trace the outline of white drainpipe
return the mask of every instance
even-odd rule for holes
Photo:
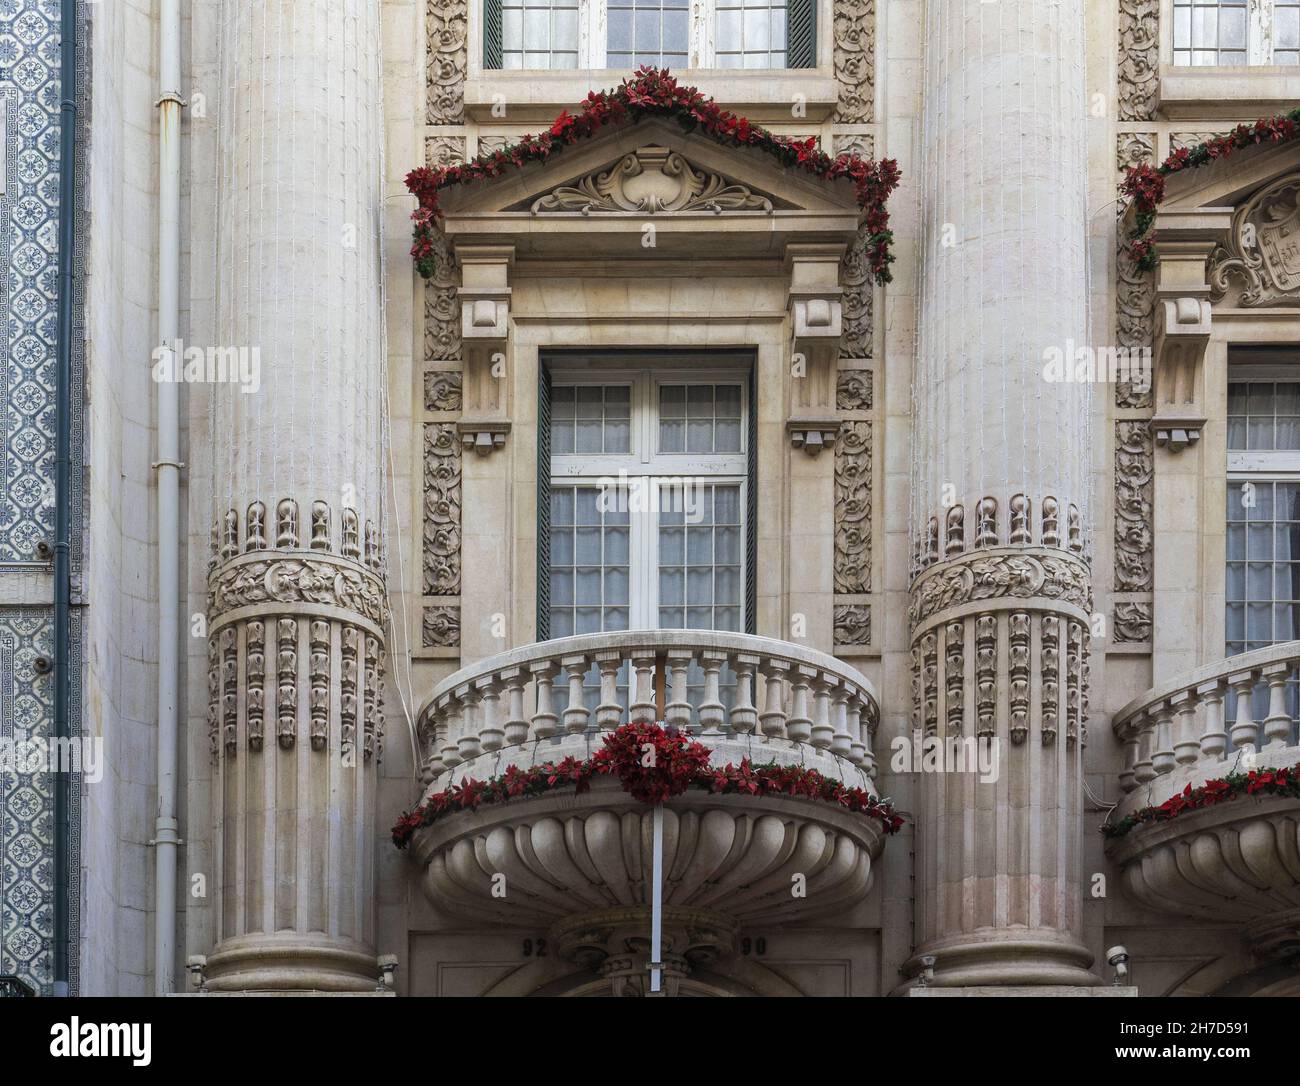
[[[156,995],[174,992],[178,831],[177,793],[179,609],[179,473],[179,379],[155,381],[157,397],[157,460],[155,464],[158,500],[158,716],[157,813],[154,840],[156,854],[155,945],[154,975]],[[159,61],[159,165],[158,344],[174,353],[179,332],[180,182],[181,97],[180,92],[180,0],[160,0]],[[173,356],[171,374],[177,378],[182,359]]]

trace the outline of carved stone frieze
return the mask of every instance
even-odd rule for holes
[[[871,592],[872,530],[872,424],[866,420],[844,422],[835,451],[835,531],[834,586],[837,593],[853,594]]]
[[[1228,243],[1215,248],[1209,262],[1209,281],[1216,299],[1232,294],[1235,304],[1245,307],[1268,306],[1300,306],[1300,173],[1291,173],[1262,188],[1235,211]]]
[[[1041,726],[1043,744],[1048,745],[1054,741],[1057,733],[1059,716],[1060,635],[1060,618],[1053,614],[1045,614],[1041,618]]]
[[[1170,133],[1170,151],[1175,151],[1196,146],[1223,135],[1222,132],[1203,131],[1199,132]]]
[[[1140,270],[1128,255],[1126,245],[1121,237],[1117,258],[1116,303],[1116,328],[1117,346],[1131,352],[1152,347],[1155,333],[1155,304],[1156,296],[1153,272]],[[1155,402],[1150,380],[1138,383],[1125,379],[1116,382],[1116,406],[1120,408],[1139,409],[1151,408]]]
[[[1151,434],[1146,420],[1117,420],[1116,425],[1115,450],[1115,590],[1126,592],[1149,592],[1153,585],[1153,540],[1154,458]]]
[[[963,559],[949,561],[928,570],[914,583],[909,606],[909,618],[914,627],[941,611],[975,601],[998,599],[1037,599],[1065,602],[1086,611],[1091,609],[1091,590],[1087,567],[1082,561],[1060,555],[1023,553],[971,554]]]
[[[504,135],[480,135],[478,139],[478,151],[479,155],[494,153],[510,145],[511,139]]]
[[[1129,168],[1145,163],[1152,163],[1155,159],[1155,147],[1156,137],[1155,133],[1141,132],[1122,132],[1117,135],[1117,144],[1116,165],[1121,174]]]
[[[837,605],[833,607],[834,643],[841,646],[858,645],[866,646],[871,644],[871,611],[869,606],[864,604]]]
[[[423,538],[424,595],[457,595],[461,588],[461,445],[455,423],[429,423],[424,428],[424,481]]]
[[[1152,603],[1144,601],[1126,601],[1115,603],[1113,625],[1113,641],[1117,644],[1150,642],[1152,638],[1153,618]]]
[[[1120,0],[1119,27],[1119,66],[1118,70],[1119,116],[1120,121],[1148,120],[1153,116],[1159,92],[1159,22],[1160,0]]]
[[[463,376],[459,370],[431,370],[424,373],[424,406],[427,411],[461,411],[463,404]]]
[[[875,39],[875,0],[833,0],[833,63],[835,76],[839,85],[838,101],[833,120],[842,123],[867,123],[873,120]]]
[[[863,223],[853,244],[848,247],[841,264],[840,281],[842,288],[842,330],[839,352],[840,358],[871,358],[873,350],[873,327],[874,281],[867,254],[866,227]]]
[[[456,136],[429,136],[425,140],[426,164],[433,168],[443,168],[464,163],[466,155],[466,141],[464,137]]]
[[[530,204],[532,213],[561,212],[639,212],[649,214],[701,211],[773,211],[773,205],[770,199],[714,171],[695,166],[679,153],[663,147],[647,146],[625,156],[613,166],[592,172],[572,183],[558,187]]]
[[[457,647],[460,642],[460,607],[451,605],[425,606],[422,619],[422,644],[426,647]]]
[[[298,624],[296,619],[285,617],[277,620],[277,731],[279,744],[282,749],[291,749],[296,742],[298,698]]]
[[[869,370],[842,370],[837,374],[836,404],[837,408],[844,411],[870,411],[873,407],[873,373]]]
[[[461,316],[455,260],[443,234],[434,230],[432,238],[436,268],[434,275],[427,281],[425,289],[425,327],[424,331],[425,359],[431,361],[458,360],[461,356]]]
[[[215,571],[209,581],[208,614],[210,622],[229,611],[247,606],[266,605],[321,604],[353,612],[382,628],[386,615],[386,598],[382,579],[373,572],[351,563],[327,558],[294,555],[233,563]]]
[[[466,0],[427,0],[426,8],[427,102],[426,119],[429,124],[459,124],[464,122],[464,94],[467,69],[467,46],[468,28]]]
[[[835,155],[852,154],[864,159],[874,159],[874,137],[869,133],[837,133],[834,137],[833,145]]]

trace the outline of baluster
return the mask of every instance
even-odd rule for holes
[[[583,685],[584,677],[587,670],[587,657],[583,655],[564,657],[561,661],[562,666],[568,674],[568,704],[563,713],[565,731],[570,734],[582,734],[587,730],[590,713],[583,703],[584,696]]]
[[[1205,730],[1200,739],[1201,759],[1222,760],[1227,748],[1227,735],[1225,729],[1223,680],[1217,678],[1197,686],[1196,693],[1205,707]]]
[[[765,665],[766,693],[764,701],[764,710],[760,716],[761,728],[763,735],[774,738],[781,738],[786,736],[786,716],[783,706],[784,682],[784,674],[790,667],[785,661],[769,659]]]
[[[702,653],[701,661],[705,674],[705,685],[704,698],[697,710],[698,721],[704,735],[720,737],[723,733],[722,726],[726,718],[725,708],[720,698],[720,673],[727,660],[726,654],[712,652]]]
[[[813,686],[815,694],[814,707],[814,718],[810,733],[812,745],[820,749],[829,749],[834,737],[834,729],[830,716],[830,685],[827,680],[828,676],[823,673],[816,676]]]
[[[525,681],[522,667],[512,667],[502,671],[501,678],[505,683],[508,695],[508,715],[504,729],[505,743],[509,746],[521,745],[527,741],[529,728],[528,720],[524,717],[524,697]]]
[[[739,734],[750,734],[757,724],[757,711],[754,699],[754,681],[756,674],[756,668],[760,661],[759,657],[746,654],[738,654],[735,658],[734,666],[737,676],[737,687],[736,696],[730,714],[730,726],[733,732]]]
[[[1152,755],[1155,738],[1151,719],[1145,709],[1134,716],[1134,726],[1138,735],[1138,757],[1134,764],[1134,778],[1139,785],[1144,784],[1155,778],[1156,774],[1153,768]]]
[[[847,728],[850,739],[850,751],[848,755],[850,761],[854,764],[860,766],[864,763],[867,745],[864,739],[864,733],[865,727],[862,716],[862,702],[858,692],[852,691],[847,703]]]
[[[1251,703],[1256,675],[1253,671],[1232,674],[1228,678],[1228,683],[1236,693],[1237,700],[1235,721],[1229,733],[1233,747],[1237,750],[1255,746],[1258,738],[1258,728],[1252,717],[1252,707]]]
[[[618,699],[617,680],[623,657],[620,650],[600,650],[593,655],[600,672],[601,700],[596,710],[596,727],[602,731],[613,731],[620,725],[622,718],[622,707]]]
[[[458,743],[461,759],[467,762],[482,753],[482,745],[479,733],[480,721],[479,707],[481,702],[481,694],[469,682],[457,688],[456,693],[463,706],[462,731]]]
[[[529,664],[529,672],[534,677],[536,690],[536,710],[532,717],[532,733],[534,739],[546,739],[558,734],[558,718],[553,706],[553,681],[559,669],[554,661],[545,660]]]
[[[1175,764],[1172,735],[1172,726],[1173,712],[1169,701],[1160,701],[1155,707],[1155,736],[1156,748],[1153,759],[1153,768],[1156,775],[1163,775],[1171,772]]]
[[[488,752],[501,749],[504,739],[504,732],[500,723],[500,691],[496,676],[486,676],[475,681],[475,688],[481,696],[482,714],[480,733],[480,741],[483,750]]]
[[[629,718],[632,723],[651,724],[656,722],[657,708],[654,697],[653,683],[655,667],[655,658],[652,652],[632,656],[632,667],[635,691],[630,708]]]
[[[875,779],[877,772],[877,765],[874,753],[874,740],[879,718],[879,708],[873,700],[866,700],[865,705],[865,714],[862,722],[861,733],[864,746],[863,770],[866,776],[871,779]]]
[[[791,714],[786,723],[786,734],[789,739],[796,742],[808,742],[812,732],[812,721],[808,714],[810,683],[817,674],[816,669],[803,665],[797,665],[792,679],[793,693]]]
[[[458,737],[463,724],[463,706],[448,694],[439,707],[445,715],[445,721],[443,735],[443,744],[441,750],[443,766],[449,770],[461,763],[462,759],[460,755]]]
[[[849,694],[847,685],[835,679],[831,714],[833,725],[833,734],[830,746],[831,752],[845,759],[850,756],[852,747],[852,736],[848,729],[847,704]]]
[[[1184,690],[1172,695],[1169,702],[1177,717],[1175,729],[1174,757],[1177,765],[1193,765],[1199,756],[1200,746],[1196,733],[1195,723],[1197,700],[1193,690]]]
[[[670,699],[665,707],[665,725],[690,733],[699,729],[691,726],[691,707],[687,694],[688,667],[693,658],[694,652],[688,649],[670,649],[667,654],[667,667],[670,678]]]
[[[1275,748],[1286,746],[1289,740],[1292,727],[1292,722],[1285,705],[1285,687],[1291,671],[1291,665],[1284,661],[1267,666],[1261,671],[1269,687],[1269,712],[1264,722],[1264,734],[1268,746]]]
[[[1140,734],[1136,727],[1136,717],[1124,727],[1124,767],[1119,776],[1119,785],[1122,792],[1131,792],[1138,786],[1135,774],[1137,763],[1139,759],[1140,741]]]
[[[424,736],[426,754],[424,764],[424,771],[421,778],[423,784],[428,785],[442,771],[442,759],[440,747],[443,722],[442,714],[435,709],[430,717],[428,726]]]

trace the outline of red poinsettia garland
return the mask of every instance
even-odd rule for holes
[[[1276,795],[1300,798],[1300,765],[1276,769],[1253,770],[1246,773],[1231,773],[1222,778],[1213,779],[1196,788],[1189,783],[1182,792],[1171,797],[1162,804],[1143,808],[1114,823],[1102,826],[1102,834],[1109,838],[1120,838],[1144,824],[1167,821],[1187,812],[1201,809],[1246,796],[1259,795]]]
[[[1180,148],[1172,153],[1157,168],[1145,162],[1128,168],[1120,190],[1133,199],[1136,210],[1134,225],[1128,237],[1128,254],[1140,270],[1152,270],[1159,261],[1155,248],[1156,235],[1153,227],[1157,209],[1164,197],[1166,176],[1203,165],[1229,156],[1238,150],[1268,142],[1287,142],[1300,136],[1300,107],[1284,114],[1237,126],[1233,131],[1191,147]]]
[[[405,184],[420,202],[411,217],[414,225],[411,253],[420,274],[427,279],[436,273],[435,229],[440,217],[438,190],[454,185],[486,180],[533,161],[542,161],[606,126],[650,115],[675,118],[687,132],[697,129],[726,144],[758,148],[776,157],[783,165],[801,168],[822,179],[850,178],[867,227],[866,252],[875,280],[882,284],[891,281],[892,241],[886,202],[900,180],[896,160],[867,161],[849,153],[834,158],[818,149],[815,137],[800,140],[779,136],[721,107],[694,87],[680,86],[668,70],[644,66],[612,91],[590,92],[575,116],[564,110],[544,134],[523,136],[517,144],[480,155],[470,162],[439,168],[422,166],[408,173]]]
[[[522,769],[512,765],[502,774],[481,782],[470,778],[447,790],[430,795],[422,805],[400,817],[391,830],[394,846],[404,848],[417,830],[444,815],[519,798],[539,795],[573,784],[579,793],[586,791],[593,775],[613,775],[619,779],[625,791],[641,802],[657,805],[692,788],[706,788],[714,794],[783,795],[829,802],[880,820],[886,833],[895,834],[904,822],[888,803],[867,792],[800,766],[754,765],[748,760],[711,769],[708,748],[683,734],[652,724],[627,724],[605,736],[602,748],[583,762],[571,757]]]

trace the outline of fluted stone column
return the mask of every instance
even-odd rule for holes
[[[1084,92],[1081,0],[927,0],[922,204],[925,235],[918,363],[914,387],[911,628],[913,730],[927,737],[990,741],[997,757],[996,781],[968,773],[922,772],[918,831],[918,952],[908,967],[915,972],[923,955],[934,955],[937,985],[1088,984],[1090,956],[1080,942],[1080,773],[1091,603],[1088,545],[1089,384],[1062,380],[1049,361],[1075,362],[1086,335]]]
[[[209,584],[209,723],[214,764],[215,872],[218,942],[207,963],[210,988],[361,990],[375,988],[373,867],[376,766],[382,751],[385,599],[382,547],[382,356],[379,242],[381,113],[378,0],[224,1],[222,5],[216,349],[235,352],[261,380],[254,392],[232,384],[213,388],[213,553]]]

